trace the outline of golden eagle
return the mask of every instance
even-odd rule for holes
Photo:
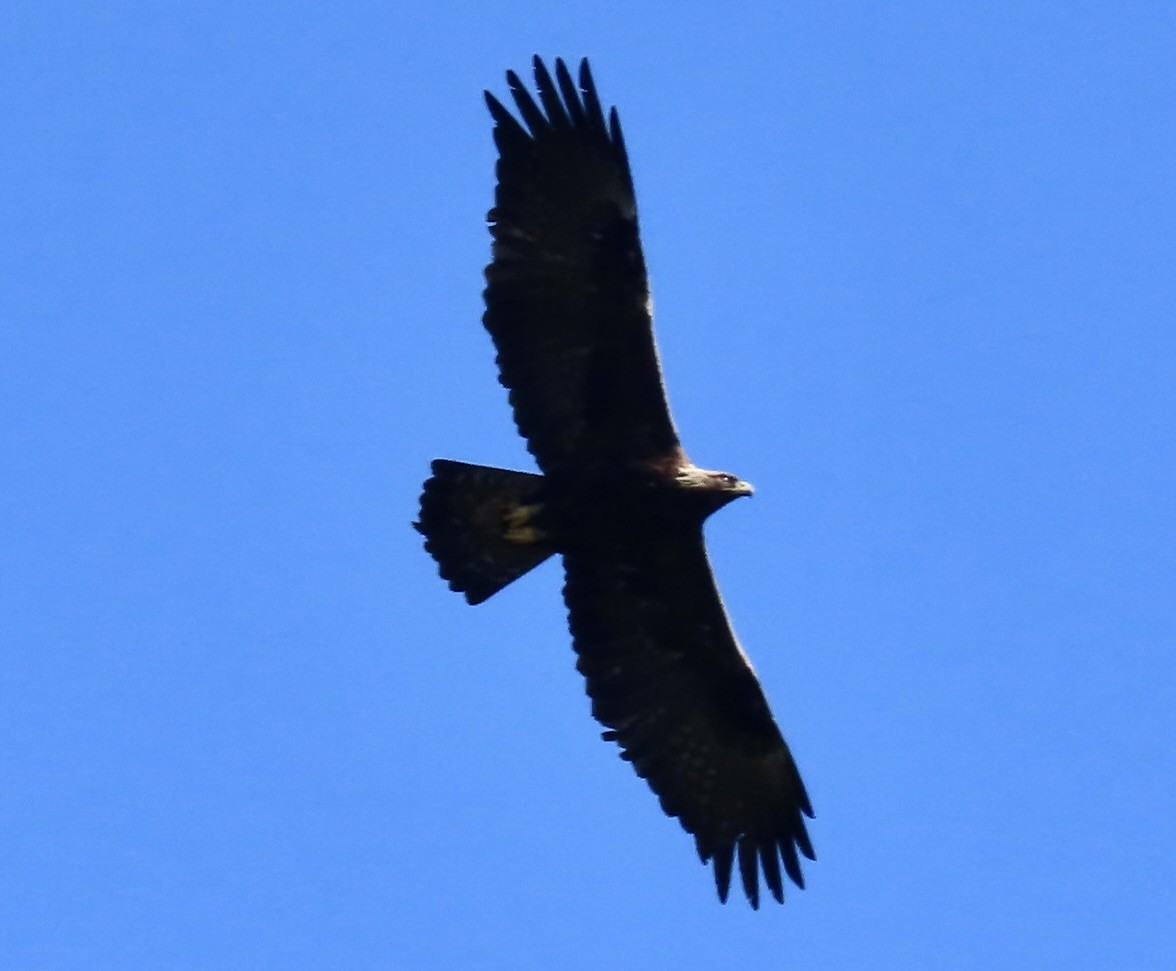
[[[701,525],[711,513],[753,490],[736,476],[693,466],[680,444],[666,401],[652,332],[651,309],[629,164],[615,107],[605,117],[587,61],[581,61],[577,86],[563,61],[556,59],[554,77],[538,57],[534,58],[537,102],[513,71],[506,76],[519,118],[486,91],[498,154],[496,200],[488,215],[493,243],[486,278],[484,323],[495,344],[501,383],[508,389],[515,421],[543,475],[436,459],[423,493],[417,527],[449,586],[477,605],[557,552],[564,559],[569,626],[594,715],[659,798],[663,810],[693,835],[702,862],[712,861],[719,898],[726,902],[735,857],[749,903],[758,908],[760,871],[775,900],[783,902],[782,870],[803,888],[798,854],[815,859],[802,815],[813,816],[807,793],[748,660],[735,640],[708,562]]]

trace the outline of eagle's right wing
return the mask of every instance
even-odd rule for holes
[[[636,205],[627,156],[615,110],[605,119],[586,60],[580,65],[578,90],[562,60],[555,60],[555,80],[537,56],[534,62],[538,104],[513,72],[506,75],[522,124],[487,91],[486,100],[495,122],[494,136],[499,152],[495,206],[489,213],[494,257],[486,269],[484,322],[496,345],[501,382],[508,388],[518,428],[543,471],[554,476],[566,469],[582,472],[598,465],[612,467],[672,454],[679,444],[665,398],[653,337],[646,272],[638,234]]]
[[[700,531],[654,544],[643,542],[619,548],[565,553],[566,599],[579,669],[585,675],[594,716],[609,729],[604,736],[621,744],[623,755],[657,794],[665,811],[693,835],[703,862],[713,859],[718,895],[726,901],[735,856],[747,898],[758,907],[760,871],[775,900],[783,901],[781,869],[799,886],[804,886],[798,855],[815,858],[802,816],[813,816],[810,802],[792,757],[776,725],[753,670],[736,642],[712,576]]]

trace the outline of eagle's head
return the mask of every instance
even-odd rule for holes
[[[701,502],[708,512],[713,512],[735,499],[754,494],[752,485],[727,472],[703,469],[692,465],[686,465],[679,468],[674,477],[674,484],[677,489]]]

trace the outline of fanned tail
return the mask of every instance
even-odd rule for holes
[[[425,548],[439,564],[441,578],[448,580],[450,588],[463,594],[470,604],[479,604],[545,560],[554,552],[534,520],[539,507],[536,496],[543,481],[540,475],[440,459],[431,462],[432,476],[424,484],[419,519],[413,526],[426,537]]]

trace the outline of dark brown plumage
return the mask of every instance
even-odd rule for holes
[[[720,899],[726,900],[735,863],[750,904],[758,907],[760,875],[776,900],[783,901],[782,872],[803,887],[799,856],[814,857],[802,816],[813,816],[808,796],[749,662],[734,637],[706,556],[701,524],[712,512],[752,490],[732,475],[696,468],[685,455],[670,416],[657,360],[631,174],[615,108],[605,117],[586,61],[580,64],[578,86],[560,59],[553,75],[535,58],[537,102],[512,71],[506,75],[520,120],[487,92],[499,155],[495,204],[489,215],[494,256],[486,271],[484,323],[495,344],[501,381],[507,388],[517,425],[543,475],[437,460],[425,485],[417,527],[451,587],[477,604],[555,553],[563,555],[570,631],[595,716],[657,795],[664,810],[693,835],[702,861],[712,861]]]

